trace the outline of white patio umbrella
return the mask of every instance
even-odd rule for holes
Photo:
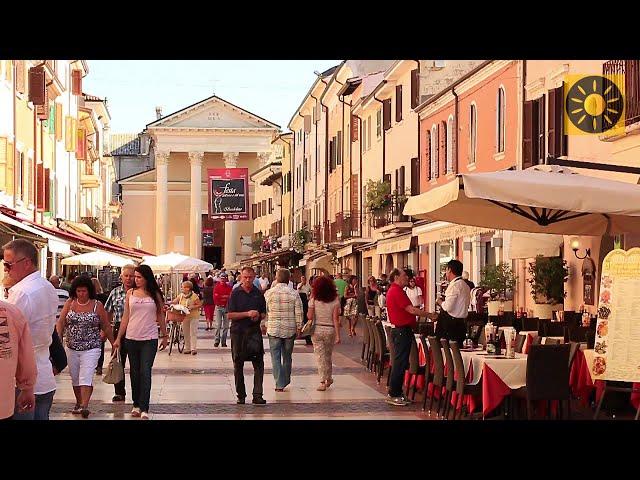
[[[127,264],[134,263],[131,259],[103,251],[95,251],[66,258],[61,261],[62,265],[72,265],[95,266],[110,266],[121,267]]]
[[[608,180],[579,174],[562,167],[542,165],[518,171],[511,170],[485,173],[460,174],[456,180],[417,196],[410,197],[402,213],[421,219],[441,220],[458,224],[525,232],[596,236],[630,233],[640,233],[640,185]]]
[[[144,256],[142,264],[150,266],[155,274],[166,273],[206,273],[213,269],[213,265],[202,260],[177,253],[171,252],[171,253],[155,256]]]

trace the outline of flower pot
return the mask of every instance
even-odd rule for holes
[[[554,305],[550,304],[534,304],[534,317],[541,319],[552,320],[552,314]]]

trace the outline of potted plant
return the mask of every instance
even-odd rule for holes
[[[489,315],[498,315],[501,304],[504,304],[503,311],[513,311],[513,300],[507,300],[508,291],[511,293],[517,282],[517,276],[515,276],[510,266],[507,263],[503,262],[497,265],[486,265],[481,271],[481,281],[479,286],[488,291],[491,299],[488,303],[488,311]]]
[[[391,187],[388,182],[368,180],[366,188],[366,199],[365,206],[373,216],[373,226],[376,228],[383,226],[386,221],[386,210],[391,206],[392,202]]]
[[[407,219],[402,213],[405,205],[411,193],[411,189],[406,189],[404,193],[397,190],[394,190],[392,194],[392,202],[394,206],[394,211],[393,213],[394,221],[402,221]]]
[[[294,233],[293,238],[293,246],[294,250],[298,253],[304,253],[306,244],[312,242],[312,232],[309,231],[306,223],[302,228]]]
[[[568,276],[567,262],[560,257],[544,257],[540,255],[536,257],[535,262],[529,263],[528,272],[530,276],[528,280],[531,286],[531,294],[536,303],[534,307],[534,316],[541,319],[551,319],[553,311],[557,305],[562,304],[566,294],[564,286]]]

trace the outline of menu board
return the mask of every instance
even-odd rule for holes
[[[617,249],[610,252],[603,261],[595,342],[595,350],[591,369],[594,379],[634,382],[640,382],[640,248],[633,248],[628,251]]]

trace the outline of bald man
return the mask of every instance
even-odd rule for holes
[[[61,312],[66,302],[69,298],[69,293],[67,290],[60,288],[60,278],[56,275],[52,275],[49,279],[49,281],[53,286],[58,296],[58,308],[56,316],[56,320],[58,320]]]

